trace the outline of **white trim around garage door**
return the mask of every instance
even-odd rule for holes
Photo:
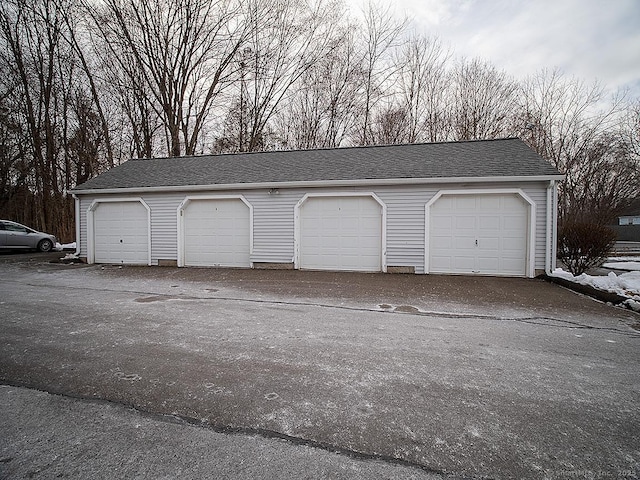
[[[380,260],[381,268],[382,273],[387,271],[387,205],[373,192],[325,192],[321,193],[307,193],[296,203],[294,210],[294,268],[299,270],[300,266],[301,221],[300,218],[300,209],[309,198],[322,198],[365,197],[370,197],[380,205],[382,210],[381,229],[381,256]]]
[[[250,257],[253,253],[254,247],[254,232],[253,209],[253,205],[247,201],[243,195],[232,195],[193,195],[185,197],[177,209],[177,265],[182,268],[185,263],[184,232],[184,210],[191,201],[202,200],[241,200],[249,209],[249,241]],[[253,261],[250,266],[253,267]]]
[[[140,197],[114,197],[116,198],[100,199],[94,199],[87,210],[87,263],[91,264],[95,263],[95,239],[94,212],[101,203],[111,203],[134,202],[141,203],[147,211],[147,265],[151,265],[151,210],[148,204]]]
[[[527,243],[526,276],[531,278],[535,276],[535,236],[536,214],[536,204],[523,190],[516,188],[510,188],[508,189],[475,189],[453,190],[439,190],[429,201],[425,206],[425,273],[430,273],[430,248],[429,244],[430,238],[430,222],[431,206],[440,198],[445,195],[506,195],[508,194],[519,195],[529,206],[528,236]]]

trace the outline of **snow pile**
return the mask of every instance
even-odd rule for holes
[[[76,252],[68,252],[64,257],[60,258],[60,263],[67,264],[74,264],[83,263],[83,261],[74,253]]]
[[[633,271],[640,271],[640,261],[622,261],[618,262],[609,262],[602,265],[604,268],[620,270]]]
[[[560,278],[580,284],[590,286],[599,290],[611,292],[627,298],[628,300],[624,302],[627,306],[636,311],[640,311],[640,271],[634,271],[617,275],[612,271],[606,276],[593,276],[586,274],[582,274],[576,277],[570,273],[558,268],[551,273],[551,276]]]
[[[56,251],[69,250],[76,250],[76,241],[71,243],[64,244],[56,243],[55,248]]]

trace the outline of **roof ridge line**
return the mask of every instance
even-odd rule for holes
[[[252,155],[267,154],[280,154],[323,151],[350,150],[402,147],[436,145],[444,145],[474,143],[483,143],[516,140],[522,140],[515,135],[510,137],[505,137],[486,139],[453,140],[445,141],[387,144],[361,145],[338,147],[322,147],[306,149],[296,149],[266,150],[246,152],[241,152],[215,153],[191,155],[171,156],[132,158],[126,161],[163,160],[213,157],[226,157]]]

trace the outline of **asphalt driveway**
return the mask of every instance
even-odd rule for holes
[[[0,263],[0,382],[78,398],[103,399],[151,414],[169,414],[216,430],[280,438],[322,449],[402,464],[423,472],[467,478],[637,478],[640,474],[640,408],[640,333],[632,327],[640,322],[638,314],[608,306],[540,280],[396,275],[337,274],[316,272],[110,267],[52,264],[30,259],[7,261]]]

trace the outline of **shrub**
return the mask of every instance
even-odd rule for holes
[[[611,228],[599,224],[575,222],[568,222],[561,226],[558,237],[558,256],[574,276],[580,275],[590,268],[596,267],[601,265],[611,250],[616,240],[616,234]]]

